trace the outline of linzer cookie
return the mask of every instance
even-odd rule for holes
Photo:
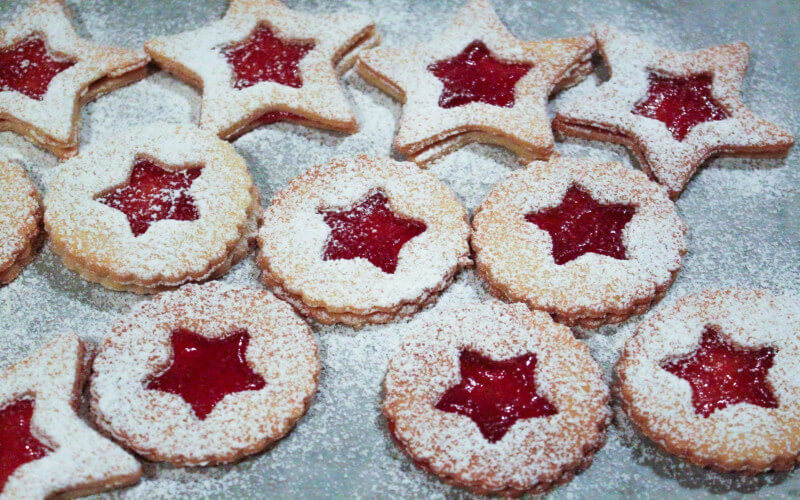
[[[192,125],[153,125],[121,134],[64,163],[52,178],[45,199],[45,226],[50,236],[53,250],[61,256],[66,266],[78,272],[85,278],[113,289],[149,293],[175,287],[190,281],[199,281],[221,276],[248,253],[250,240],[254,238],[260,211],[259,197],[243,158],[237,154],[231,145]]]
[[[34,257],[41,230],[42,213],[38,194],[34,186],[22,168],[10,162],[0,161],[0,285],[9,283],[17,277],[24,266],[28,264]]]
[[[589,139],[609,141],[628,146],[635,154],[642,168],[666,188],[673,199],[679,195],[700,164],[713,155],[758,156],[784,156],[795,141],[789,132],[756,116],[741,100],[741,89],[749,58],[749,47],[741,42],[684,53],[666,50],[605,26],[597,26],[593,32],[611,73],[610,80],[586,93],[578,93],[559,109],[553,124],[557,132]]]
[[[0,499],[45,498],[61,495],[72,497],[92,494],[138,482],[141,475],[140,465],[134,458],[90,428],[75,412],[80,405],[82,389],[89,372],[88,362],[90,358],[83,343],[73,334],[64,334],[51,342],[35,354],[0,373]]]
[[[553,152],[554,140],[545,107],[551,93],[575,83],[591,71],[591,56],[595,44],[589,36],[531,42],[518,40],[501,22],[487,0],[472,0],[458,12],[449,28],[431,42],[406,48],[379,48],[366,51],[359,56],[357,70],[363,78],[405,104],[394,147],[417,163],[424,164],[472,142],[493,143],[509,148],[525,159],[547,159]]]
[[[438,319],[424,324],[403,340],[398,351],[391,359],[385,381],[386,394],[383,408],[392,436],[418,466],[437,475],[445,482],[466,488],[475,493],[517,496],[526,493],[542,493],[556,485],[570,481],[574,475],[591,464],[594,455],[605,443],[605,430],[610,421],[609,392],[600,369],[582,343],[575,339],[567,327],[555,323],[542,311],[531,311],[520,304],[508,305],[493,301],[441,313]]]
[[[305,125],[351,133],[359,129],[354,115],[337,78],[354,64],[356,55],[365,48],[376,45],[379,39],[373,23],[361,16],[350,14],[314,15],[292,11],[276,0],[231,0],[229,9],[223,19],[198,30],[154,39],[146,43],[145,49],[160,66],[203,91],[200,126],[226,139],[233,139],[258,126],[281,121],[291,121]]]
[[[419,170],[416,165],[385,159],[360,156],[352,159],[341,159],[310,169],[290,182],[286,188],[274,196],[272,204],[265,212],[258,239],[261,251],[257,259],[264,282],[280,297],[290,302],[302,314],[327,324],[339,322],[354,326],[370,323],[383,323],[412,314],[435,301],[439,293],[449,286],[458,270],[471,263],[469,256],[467,213],[452,191],[433,175]]]
[[[210,283],[203,285],[188,285],[177,291],[161,294],[151,301],[141,304],[114,324],[94,363],[90,390],[92,414],[101,428],[119,442],[150,460],[169,462],[176,465],[199,465],[229,463],[262,450],[287,434],[305,412],[316,389],[320,366],[316,342],[308,325],[292,311],[291,307],[265,291]]]
[[[0,30],[0,131],[13,131],[62,158],[71,156],[77,153],[80,111],[82,105],[104,94],[145,77],[149,58],[142,52],[96,45],[76,35],[64,0],[36,0],[20,17]]]
[[[785,470],[795,466],[800,455],[800,380],[797,375],[800,358],[800,306],[795,298],[775,296],[763,290],[728,289],[706,291],[684,297],[649,317],[628,342],[616,368],[620,395],[625,412],[644,434],[666,450],[695,464],[727,472],[735,471],[752,474],[770,470]]]
[[[478,272],[486,281],[494,294],[507,300],[524,302],[532,308],[549,312],[559,322],[591,328],[608,323],[616,323],[643,312],[664,295],[680,268],[682,257],[687,250],[686,229],[664,189],[641,173],[612,162],[600,163],[585,159],[557,158],[547,163],[537,161],[498,184],[479,207],[473,219],[473,244]]]

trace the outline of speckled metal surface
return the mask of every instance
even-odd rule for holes
[[[380,411],[381,385],[388,359],[400,340],[427,312],[419,319],[359,330],[315,325],[324,367],[319,394],[295,430],[270,450],[232,466],[190,469],[148,464],[141,484],[109,495],[129,498],[400,498],[469,496],[416,469],[389,439]],[[744,100],[760,115],[782,124],[797,134],[800,121],[800,4],[795,0],[749,2],[694,0],[675,2],[597,0],[494,0],[499,15],[519,38],[533,39],[582,34],[595,22],[604,22],[640,34],[665,46],[684,50],[737,40],[746,41],[752,48],[751,67],[744,86]],[[740,285],[800,292],[800,153],[796,147],[788,158],[779,160],[720,159],[712,161],[695,176],[676,205],[690,228],[690,252],[666,302],[701,288]],[[800,471],[746,478],[703,471],[667,455],[636,433],[619,412],[607,444],[587,471],[551,493],[554,498],[693,497],[757,495],[761,497],[800,496]],[[111,321],[143,298],[87,283],[66,269],[46,246],[18,280],[0,290],[0,366],[23,358],[63,330],[73,330],[90,342],[101,342]],[[347,93],[357,108],[362,131],[349,137],[286,124],[265,126],[238,139],[234,146],[247,159],[266,202],[295,175],[332,157],[365,153],[389,155],[400,106],[350,72],[344,79]],[[69,0],[80,33],[100,42],[138,48],[151,36],[184,31],[217,19],[225,12],[226,0]],[[110,94],[83,108],[82,148],[129,127],[154,121],[189,122],[198,119],[199,92],[160,72],[132,86]],[[373,16],[388,47],[425,41],[443,26],[463,1],[351,0],[334,2],[290,0],[291,7],[311,11],[351,10]],[[430,166],[453,189],[472,212],[494,184],[520,166],[515,157],[496,148],[472,145]],[[24,165],[43,191],[55,159],[10,133],[0,134],[0,156]],[[579,334],[609,375],[622,345],[641,318],[634,318],[622,325]],[[632,159],[623,147],[571,140],[557,144],[561,155],[615,159],[632,166]],[[461,274],[436,307],[466,304],[487,296],[478,278],[470,271]],[[259,286],[252,255],[223,280]],[[0,22],[4,23],[23,10],[26,0],[1,0]]]

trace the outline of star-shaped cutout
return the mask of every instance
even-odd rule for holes
[[[145,43],[145,49],[161,67],[203,90],[200,126],[219,135],[223,139],[231,140],[260,125],[281,120],[295,121],[301,124],[350,133],[358,130],[354,114],[337,78],[354,64],[356,55],[365,48],[373,46],[379,41],[374,24],[365,18],[351,14],[313,15],[292,11],[276,0],[232,0],[224,18],[198,30],[154,39]]]
[[[516,101],[515,88],[517,83],[531,68],[531,64],[505,62],[494,57],[482,41],[477,40],[470,43],[458,56],[430,64],[427,69],[444,84],[438,103],[441,108],[452,108],[475,102],[481,102],[496,106],[513,107]]]
[[[266,386],[263,377],[251,369],[247,362],[246,355],[250,337],[246,330],[238,330],[218,339],[206,337],[185,329],[177,329],[171,335],[172,355],[169,366],[162,372],[148,381],[145,389],[162,391],[177,395],[189,404],[198,419],[204,420],[227,394],[245,391],[258,390]]]
[[[557,409],[544,397],[538,394],[535,379],[536,355],[531,353],[508,359],[497,361],[466,349],[459,354],[461,381],[447,390],[434,407],[438,410],[465,415],[474,421],[485,438],[492,443],[499,441],[518,420],[550,416],[557,413]]]
[[[163,168],[149,158],[139,158],[135,161],[128,183],[96,199],[101,203],[124,213],[134,236],[139,236],[145,233],[153,223],[163,220],[192,221],[199,219],[199,212],[189,191],[193,183],[202,174],[202,167],[198,167],[178,170],[170,170]]]
[[[622,260],[626,259],[626,250],[623,240],[624,229],[636,212],[635,206],[619,204],[602,204],[593,199],[592,195],[578,186],[574,185],[569,188],[558,206],[524,215],[527,221],[536,225],[541,229],[548,232],[552,241],[552,254],[556,265],[562,265],[587,253],[595,253]]]
[[[357,67],[360,76],[405,104],[394,147],[417,163],[423,164],[471,142],[487,142],[509,147],[525,159],[547,159],[553,152],[554,142],[546,107],[549,96],[555,91],[575,83],[591,71],[590,59],[595,43],[590,37],[568,38],[530,42],[517,39],[504,26],[487,0],[471,0],[457,13],[451,25],[430,43],[411,47],[371,49],[360,55]]]
[[[319,209],[331,231],[323,251],[323,260],[333,260],[363,258],[386,273],[393,274],[397,268],[399,252],[408,241],[424,232],[427,228],[426,223],[397,216],[390,207],[388,197],[379,189],[368,194],[359,202],[348,208]]]
[[[21,398],[6,404],[0,411],[0,493],[8,479],[20,466],[44,457],[54,450],[40,441],[31,431],[31,421],[36,400],[29,398]]]
[[[221,50],[233,71],[235,76],[234,85],[235,89],[244,89],[265,81],[269,81],[296,88],[302,87],[302,77],[299,70],[299,63],[314,47],[314,42],[302,42],[284,41],[277,37],[268,26],[259,25],[247,40],[231,45]]]
[[[73,61],[55,58],[48,50],[44,41],[38,35],[20,42],[13,46],[0,49],[0,91],[16,91],[36,100],[42,100],[53,78],[62,72],[74,65]]]
[[[0,123],[0,131],[14,131],[63,159],[77,153],[78,141],[80,106],[119,87],[129,84],[146,76],[149,59],[145,53],[97,45],[78,37],[74,30],[63,0],[36,0],[18,19],[0,29],[0,113],[4,118]]]
[[[756,116],[741,100],[741,88],[749,60],[749,47],[741,42],[684,53],[666,50],[605,26],[597,26],[594,30],[598,45],[613,76],[598,87],[578,90],[561,106],[553,123],[556,130],[569,135],[624,144],[631,148],[644,170],[665,187],[673,198],[678,196],[701,163],[713,155],[724,154],[736,155],[779,156],[786,154],[795,141],[789,132]]]
[[[93,491],[97,492],[134,483],[140,479],[141,471],[139,463],[120,448],[91,429],[76,413],[86,376],[89,372],[85,345],[73,334],[65,334],[53,341],[35,354],[0,373],[0,495],[4,498],[49,498],[55,495]]]
[[[696,350],[679,358],[666,361],[661,364],[662,368],[688,382],[692,390],[692,402],[696,413],[706,418],[716,411],[738,403],[748,403],[766,408],[778,408],[778,402],[767,379],[768,373],[773,364],[776,348],[766,347],[751,349],[736,345],[726,338],[714,327],[706,327],[703,332],[700,344]]]
[[[647,96],[634,106],[633,113],[658,120],[664,123],[671,134],[676,140],[682,141],[691,129],[700,124],[706,122],[726,119],[729,115],[715,101],[712,94],[712,79],[710,75],[695,75],[684,77],[673,77],[650,72],[649,77],[649,86]]]

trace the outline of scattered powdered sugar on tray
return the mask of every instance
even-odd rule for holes
[[[145,477],[139,485],[108,495],[123,498],[235,498],[248,497],[465,498],[469,496],[416,469],[389,437],[380,410],[383,377],[390,357],[404,336],[442,308],[465,305],[488,297],[473,271],[461,272],[433,309],[397,323],[360,329],[313,326],[319,342],[323,370],[318,393],[296,429],[270,450],[232,466],[191,469],[145,464]],[[700,169],[676,204],[689,229],[689,253],[664,302],[710,287],[747,286],[800,292],[800,174],[798,147],[784,160],[719,159]],[[497,13],[515,35],[528,39],[582,35],[595,23],[607,23],[674,50],[689,50],[743,39],[753,50],[742,99],[757,114],[796,133],[800,125],[797,55],[800,51],[794,20],[800,16],[800,6],[793,0],[775,0],[770,11],[755,4],[744,13],[736,0],[714,2],[690,1],[648,9],[642,2],[578,0],[574,2],[493,0]],[[144,297],[108,291],[69,272],[46,246],[14,283],[0,290],[0,366],[20,360],[64,331],[75,331],[85,340],[97,343],[105,337],[109,324]],[[591,468],[552,492],[554,498],[705,496],[751,493],[776,497],[797,494],[800,471],[747,478],[702,471],[664,453],[642,436],[619,411]],[[233,143],[248,162],[265,204],[295,176],[334,157],[362,154],[389,155],[401,105],[349,72],[343,80],[345,92],[355,108],[361,131],[351,137],[282,123],[261,127]],[[77,32],[98,42],[135,48],[151,37],[194,29],[219,18],[226,9],[225,0],[122,2],[111,0],[67,0],[76,18]],[[195,122],[199,113],[199,93],[161,71],[83,108],[82,147],[151,121]],[[376,23],[387,47],[426,41],[446,25],[463,1],[346,0],[335,3],[301,0],[288,2],[292,8],[327,13],[339,10],[367,13]],[[472,212],[495,184],[520,167],[514,156],[497,148],[473,144],[429,166]],[[634,318],[620,325],[575,333],[585,342],[609,379],[614,362],[641,318]],[[56,159],[13,134],[1,133],[0,157],[23,165],[41,191]],[[596,161],[615,160],[635,169],[627,149],[611,144],[570,139],[555,144],[560,155],[587,157]],[[229,271],[223,281],[261,288],[252,255]],[[13,0],[0,3],[0,25],[24,9],[25,0]],[[592,77],[581,85],[596,85]]]

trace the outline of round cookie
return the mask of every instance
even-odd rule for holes
[[[687,248],[686,228],[663,188],[652,182],[641,172],[627,169],[614,162],[600,163],[585,159],[557,158],[547,162],[535,162],[525,169],[514,173],[492,190],[474,215],[472,241],[478,273],[485,279],[494,294],[507,300],[524,302],[533,309],[544,310],[566,325],[593,328],[603,324],[620,322],[635,314],[641,314],[662,297],[676,276]]]
[[[188,285],[176,291],[164,293],[138,306],[114,324],[95,359],[90,389],[90,408],[98,426],[120,443],[150,460],[169,462],[176,465],[201,465],[227,463],[260,451],[287,434],[305,412],[316,389],[320,366],[316,342],[309,327],[284,303],[265,291],[209,283],[204,285]]]
[[[706,291],[683,297],[649,316],[627,343],[617,366],[618,390],[625,412],[643,433],[667,451],[698,465],[726,472],[736,471],[752,474],[770,470],[787,470],[795,464],[800,453],[800,382],[796,375],[800,360],[800,307],[794,298],[775,296],[763,290],[730,289]]]
[[[66,266],[78,272],[85,278],[113,289],[144,293],[151,293],[175,287],[187,282],[205,280],[222,275],[246,255],[255,232],[260,211],[259,198],[244,159],[236,153],[231,145],[192,125],[153,125],[126,132],[63,163],[51,180],[45,199],[45,226],[51,237],[53,250],[61,256]]]
[[[546,313],[528,310],[523,304],[508,304],[492,301],[442,313],[439,319],[422,325],[406,338],[391,360],[386,378],[383,410],[393,437],[417,465],[451,484],[464,487],[475,493],[517,496],[526,492],[541,493],[560,483],[568,482],[574,474],[590,465],[594,454],[605,443],[605,430],[610,421],[609,392],[600,369],[583,344],[575,339],[567,327],[555,323]]]
[[[440,292],[449,286],[458,270],[471,263],[469,256],[467,213],[452,191],[432,174],[422,171],[414,164],[385,159],[361,156],[350,159],[340,159],[310,169],[290,182],[286,188],[275,195],[271,205],[265,212],[258,239],[260,251],[257,261],[262,271],[262,279],[278,296],[290,302],[303,314],[326,324],[338,322],[354,326],[372,323],[383,323],[412,314],[434,301]]]

